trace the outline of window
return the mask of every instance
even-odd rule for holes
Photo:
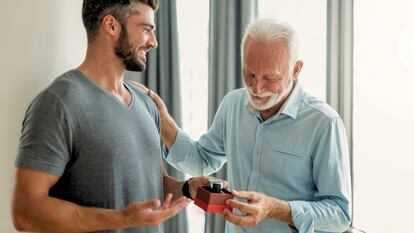
[[[327,6],[326,1],[324,1],[290,0],[292,1],[280,0],[258,0],[259,14],[259,18],[274,18],[285,22],[291,25],[296,31],[298,35],[299,45],[299,58],[304,61],[304,65],[300,75],[299,79],[306,91],[324,101],[326,100],[326,30]]]
[[[367,0],[365,1],[354,1],[354,122],[353,130],[354,184],[354,225],[368,232],[384,233],[395,232],[409,232],[413,214],[414,204],[414,153],[412,148],[414,127],[414,104],[412,100],[411,93],[414,82],[414,17],[412,13],[414,2],[401,0],[390,2]]]
[[[178,27],[181,80],[181,84],[183,115],[183,129],[196,139],[207,130],[207,113],[208,109],[207,105],[208,95],[208,44],[209,2],[204,0],[181,0],[177,2]]]
[[[201,135],[207,131],[208,103],[208,49],[209,1],[203,0],[181,0],[177,2],[178,29],[180,61],[181,79],[182,107],[183,117],[182,128],[194,139],[198,139]],[[197,206],[190,203],[187,208],[189,227],[189,232],[194,233],[203,233],[204,229],[205,213]]]

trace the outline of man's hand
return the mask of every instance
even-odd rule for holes
[[[144,202],[137,202],[129,204],[126,208],[122,209],[121,212],[126,222],[125,226],[131,227],[154,226],[158,226],[164,221],[172,217],[182,210],[189,203],[185,197],[182,197],[171,203],[172,195],[168,194],[164,202],[160,208],[160,200],[156,199]]]
[[[278,220],[283,221],[289,224],[293,225],[290,214],[290,208],[289,204],[285,201],[280,200],[266,195],[261,193],[256,192],[238,191],[233,190],[232,193],[236,198],[246,199],[248,203],[241,202],[231,199],[227,200],[226,204],[232,208],[236,208],[247,214],[243,216],[237,215],[233,213],[227,209],[224,210],[222,215],[224,219],[237,225],[247,227],[251,227],[255,226],[260,223],[263,219],[268,218],[272,218]]]
[[[176,136],[178,132],[178,127],[175,122],[173,118],[169,115],[167,108],[163,101],[158,95],[158,94],[152,91],[142,84],[139,83],[134,81],[128,81],[131,83],[136,86],[137,86],[142,89],[152,98],[158,109],[160,113],[161,123],[161,127],[160,134],[161,138],[168,149],[170,149],[172,145],[173,145],[176,138]]]
[[[246,227],[250,227],[255,226],[259,223],[265,218],[269,216],[271,210],[270,207],[270,202],[269,197],[263,194],[255,192],[244,192],[242,191],[238,192],[233,189],[232,193],[235,197],[245,199],[247,200],[247,203],[240,202],[232,199],[227,200],[226,204],[232,208],[236,208],[247,214],[243,216],[241,216],[234,214],[227,209],[223,210],[223,218],[237,225]]]
[[[144,85],[135,81],[131,80],[129,80],[130,83],[140,88],[145,92],[153,99],[159,110],[161,115],[166,114],[168,114],[168,111],[163,101],[158,95],[158,94],[154,92]]]

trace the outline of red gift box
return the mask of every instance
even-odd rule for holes
[[[229,199],[233,198],[233,196],[229,191],[225,189],[221,189],[220,193],[213,192],[212,189],[211,190],[209,186],[200,186],[197,190],[197,196],[195,199],[194,203],[205,211],[209,213],[219,213],[223,212],[224,209],[228,209],[232,212],[232,208],[226,205],[226,200]]]

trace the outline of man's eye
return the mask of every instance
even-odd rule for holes
[[[268,80],[272,82],[279,82],[283,81],[283,77],[279,76],[275,77],[271,77],[270,79],[270,76]]]

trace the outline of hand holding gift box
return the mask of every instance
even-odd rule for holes
[[[195,199],[195,204],[201,208],[205,211],[209,213],[221,213],[224,209],[228,209],[232,212],[232,208],[226,205],[226,200],[233,198],[231,192],[224,188],[224,181],[220,179],[215,178],[211,178],[209,181],[209,186],[199,186],[197,191],[197,195]]]

